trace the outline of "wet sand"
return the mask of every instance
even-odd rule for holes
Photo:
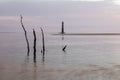
[[[114,65],[110,67],[105,67],[97,65],[88,64],[88,65],[71,66],[62,66],[57,67],[44,65],[39,65],[35,64],[31,65],[27,64],[23,66],[22,65],[18,67],[19,66],[10,66],[4,67],[4,66],[2,67],[1,65],[0,70],[0,80],[120,80],[120,65]]]

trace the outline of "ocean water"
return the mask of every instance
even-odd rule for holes
[[[85,36],[79,35],[75,36],[64,36],[64,39],[62,36],[58,35],[45,34],[45,46],[46,48],[44,62],[41,51],[42,47],[42,42],[41,33],[37,33],[37,49],[36,56],[37,54],[36,63],[34,63],[33,58],[33,35],[32,33],[28,33],[28,37],[30,45],[30,56],[27,56],[27,52],[26,43],[24,35],[24,33],[20,32],[22,33],[0,33],[0,80],[120,80],[120,36],[118,35],[113,35],[115,36],[109,35],[110,36],[104,35],[105,36],[99,35],[100,36],[94,35]],[[66,45],[67,45],[66,50],[62,52],[62,48]]]

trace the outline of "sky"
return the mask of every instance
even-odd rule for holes
[[[61,28],[61,22],[64,21],[65,27],[65,32],[76,32],[80,33],[85,32],[120,32],[120,0],[0,0],[0,32],[19,32],[23,31],[20,22],[20,15],[24,16],[23,17],[23,22],[25,27],[27,31],[32,31],[32,30],[34,27],[36,31],[40,31],[40,27],[41,27],[47,32],[51,32],[53,33],[60,32]]]

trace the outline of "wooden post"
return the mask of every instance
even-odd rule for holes
[[[43,47],[42,51],[43,53],[43,58],[44,60],[45,50],[45,46],[44,35],[43,29],[41,28],[42,35],[42,39]]]
[[[21,19],[21,25],[24,31],[26,41],[27,45],[27,55],[29,56],[30,49],[29,46],[29,42],[27,36],[27,31],[26,31],[22,21],[23,18],[22,15],[20,15]]]
[[[36,62],[36,34],[34,28],[33,30],[34,42],[34,46],[33,47],[34,51],[33,54],[34,62]]]
[[[65,45],[62,50],[65,52],[65,50],[67,46],[68,45]]]

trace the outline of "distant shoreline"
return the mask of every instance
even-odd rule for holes
[[[60,34],[62,33],[59,33],[55,34],[52,35],[120,35],[120,33],[68,33]]]
[[[55,35],[72,35],[70,36],[75,35],[79,35],[77,36],[82,35],[120,35],[120,33],[63,33],[65,34],[57,33],[50,33],[52,32],[48,33],[48,34]],[[1,33],[24,33],[22,32],[0,32]],[[32,33],[30,32],[29,32],[27,33]]]

